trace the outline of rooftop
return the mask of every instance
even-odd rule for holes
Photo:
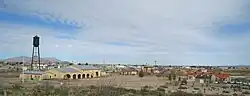
[[[77,68],[83,70],[98,70],[99,68],[89,65],[72,65],[72,67]]]
[[[24,74],[32,74],[41,75],[46,73],[43,71],[24,71]]]
[[[73,68],[72,68],[66,67],[68,68],[63,68],[53,69],[60,72],[67,73],[67,72],[72,73],[79,72],[79,71]]]

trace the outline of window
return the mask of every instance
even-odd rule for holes
[[[89,78],[89,74],[87,74],[87,78]]]
[[[99,75],[98,71],[97,73],[96,71],[96,77],[100,76]]]
[[[82,78],[85,78],[85,74],[82,74]]]
[[[56,73],[54,76],[56,77]]]

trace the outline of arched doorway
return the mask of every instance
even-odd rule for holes
[[[96,72],[96,77],[99,77],[99,72]]]
[[[78,74],[78,79],[81,79],[81,74]]]
[[[76,74],[74,74],[73,77],[73,79],[76,79]]]
[[[66,74],[64,77],[66,78],[64,79],[70,79],[71,77],[71,75],[70,74]]]
[[[83,75],[82,73],[82,79],[86,78],[84,73]]]
[[[89,74],[87,74],[87,78],[89,78]]]

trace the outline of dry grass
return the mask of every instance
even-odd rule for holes
[[[123,87],[128,88],[139,89],[144,86],[151,86],[155,88],[159,87],[160,86],[165,84],[167,82],[163,78],[154,76],[148,76],[141,78],[135,75],[136,76],[128,76],[114,75],[114,76],[98,78],[87,79],[77,80],[73,80],[61,81],[65,83],[64,84],[76,86],[88,86],[92,85],[99,86],[110,86]],[[60,84],[60,81],[56,82],[53,83],[55,84]]]
[[[54,85],[60,85],[61,81],[62,82],[67,85],[76,86],[88,86],[92,85],[99,86],[110,86],[123,87],[128,88],[139,89],[143,86],[148,85],[146,86],[151,86],[155,88],[165,84],[167,82],[162,77],[150,76],[140,77],[136,75],[127,75],[129,76],[117,75],[116,74],[108,77],[94,78],[89,79],[73,80],[46,80],[38,82],[37,83],[49,82]],[[21,83],[21,81],[18,77],[20,73],[0,73],[0,80],[1,80],[0,84],[4,84],[4,85],[8,84],[17,83]],[[28,84],[29,86],[32,84]]]
[[[95,78],[88,79],[74,80],[47,80],[36,82],[27,82],[24,84],[21,85],[27,87],[31,88],[39,84],[43,85],[45,82],[49,82],[52,85],[59,86],[62,81],[66,86],[77,86],[86,87],[91,85],[98,86],[110,86],[121,87],[131,89],[140,89],[144,86],[149,86],[153,88],[158,88],[161,86],[166,84],[167,89],[166,87],[166,91],[174,90],[178,89],[178,86],[173,86],[173,84],[167,84],[165,83],[167,82],[166,78],[153,76],[148,76],[142,77],[142,78],[136,75],[132,76],[133,75],[128,76],[118,75],[113,75],[109,77]],[[10,76],[0,77],[0,84],[3,85],[11,85],[17,83],[21,83],[21,81],[17,76],[16,78],[17,73],[7,73],[9,74],[0,73],[0,75],[12,75]],[[222,93],[222,90],[215,90],[213,91],[207,91],[206,94]],[[192,93],[191,87],[192,83],[188,83],[189,88],[185,91],[191,93]],[[200,83],[195,83],[195,87],[202,89],[203,89]]]

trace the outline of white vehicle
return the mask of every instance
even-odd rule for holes
[[[243,83],[244,85],[248,85],[248,83],[246,82]]]
[[[242,84],[242,82],[235,82],[238,84]]]

